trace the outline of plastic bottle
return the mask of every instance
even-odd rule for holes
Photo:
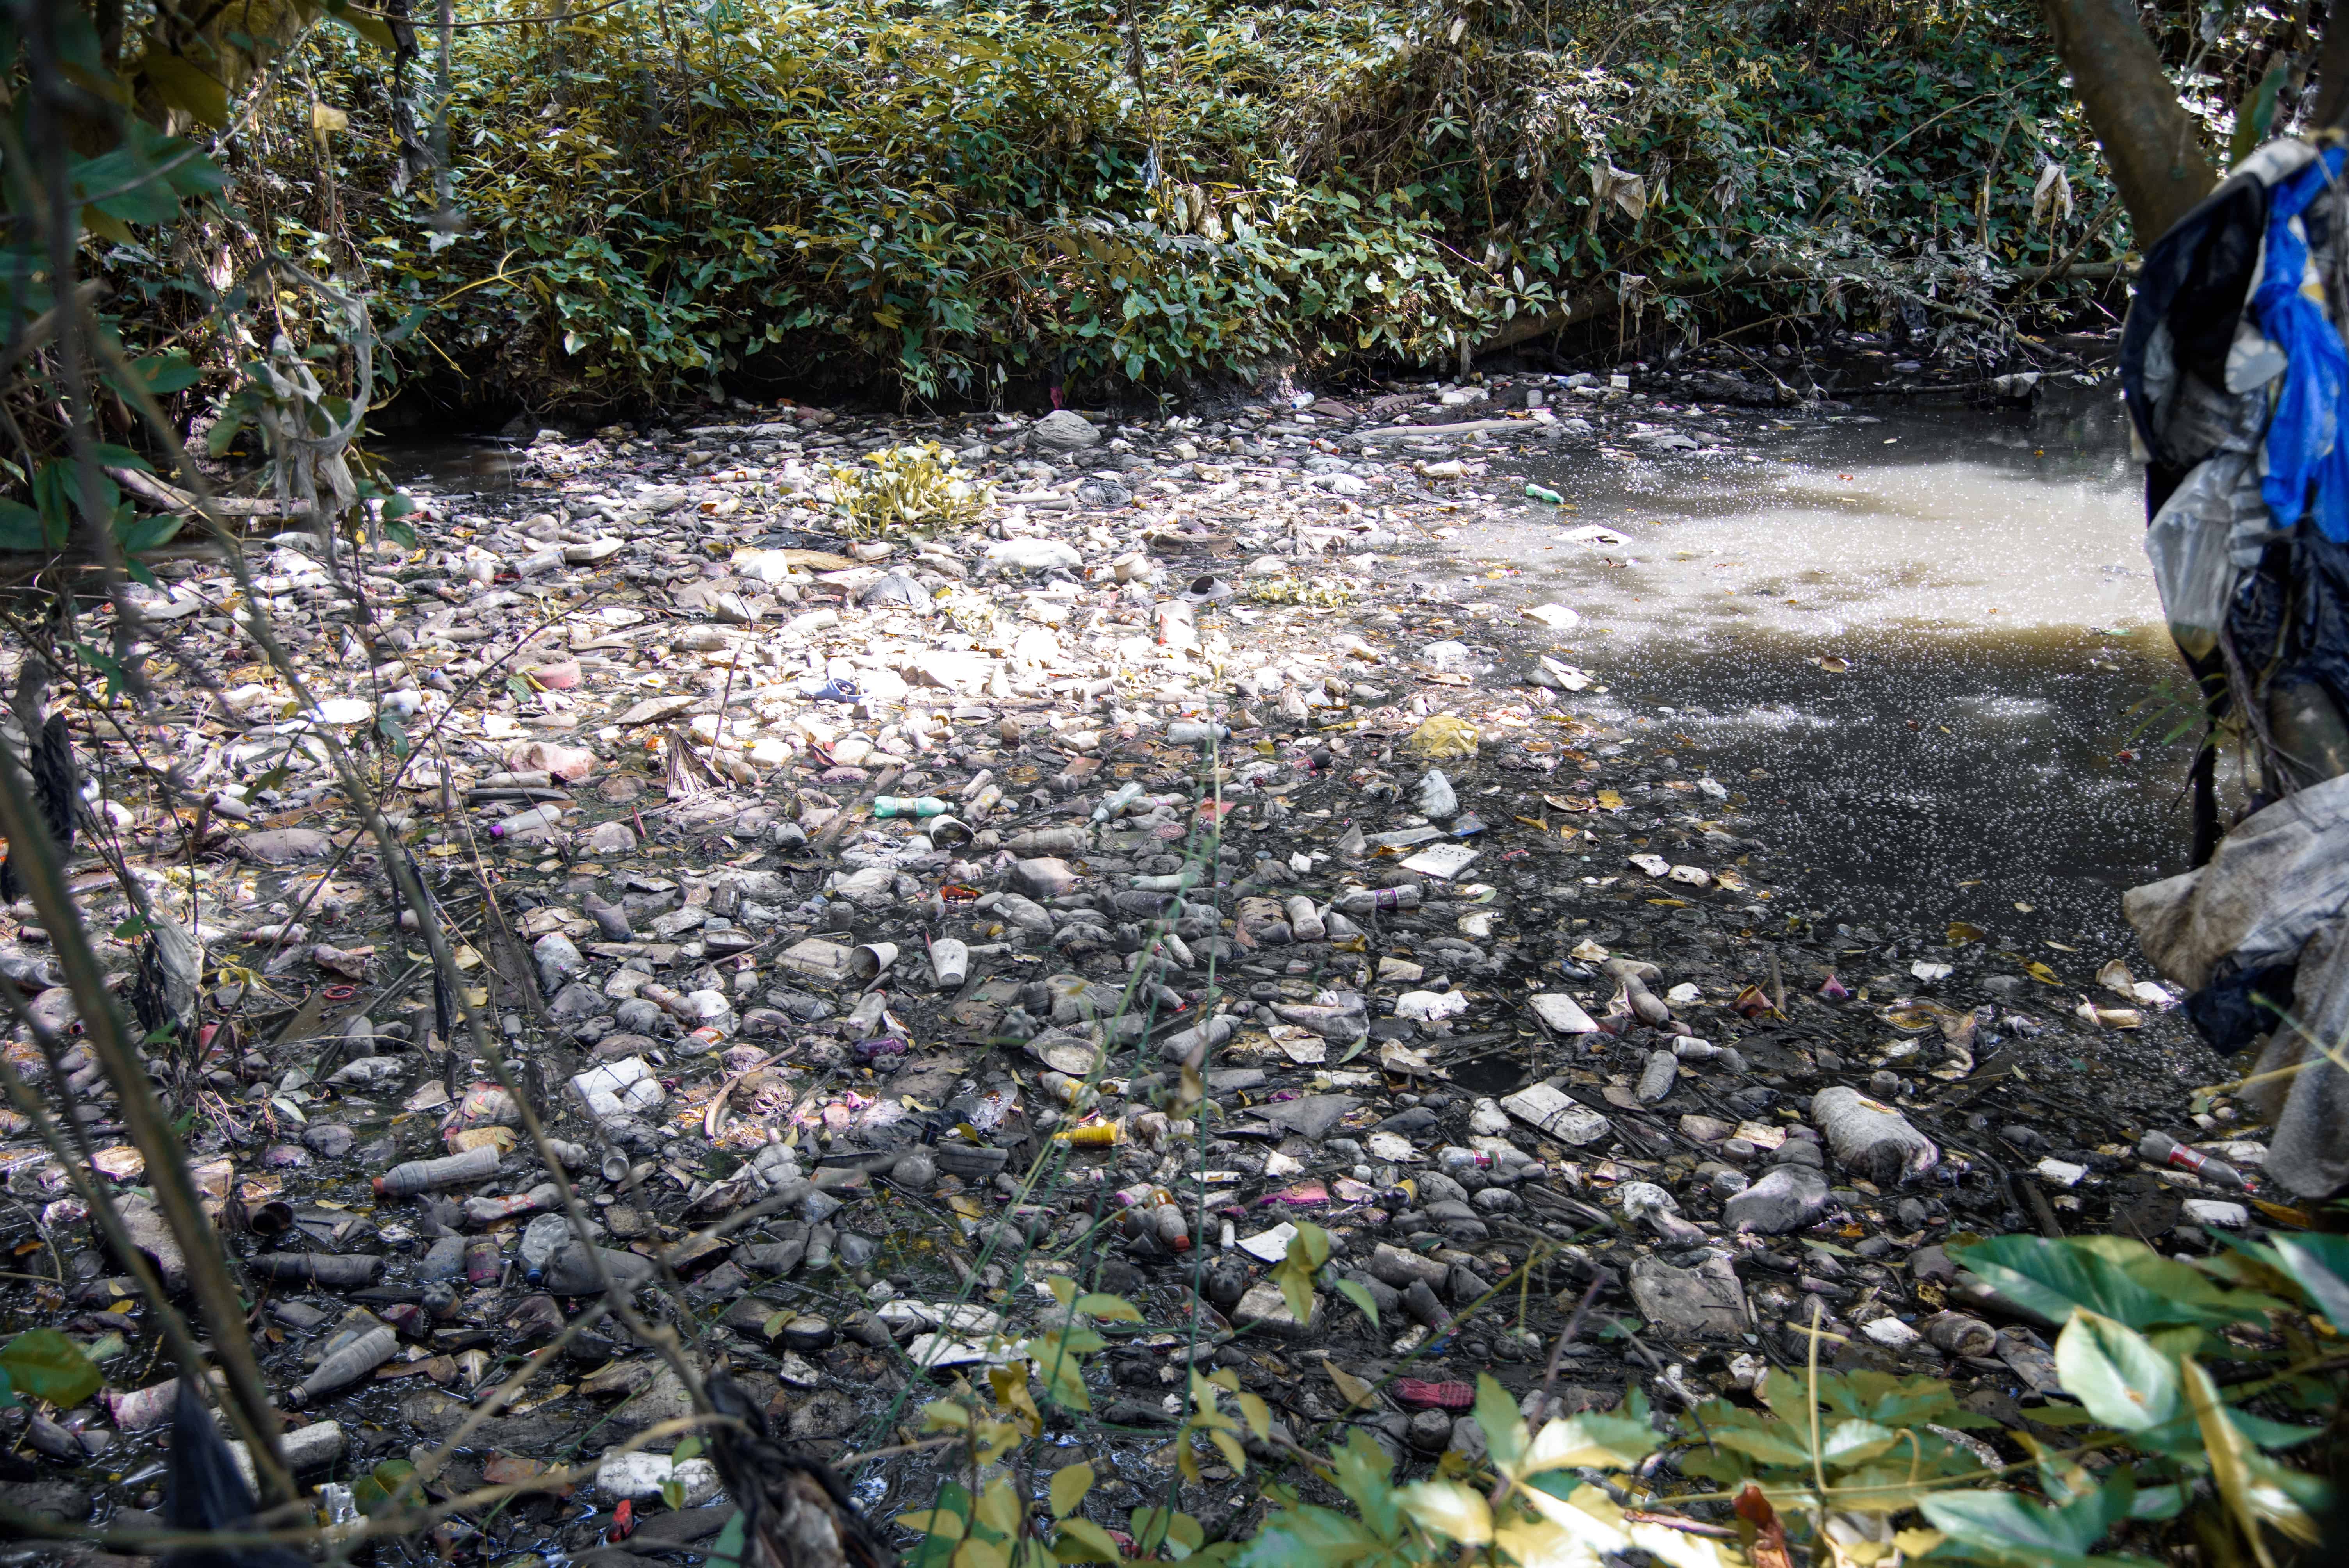
[[[1883,1186],[1924,1176],[1940,1161],[1938,1146],[1909,1124],[1899,1111],[1873,1100],[1847,1087],[1835,1086],[1816,1093],[1811,1104],[1811,1118],[1841,1164]]]
[[[1298,940],[1309,942],[1322,940],[1325,934],[1324,923],[1311,899],[1300,894],[1288,898],[1284,906],[1292,932]]]
[[[1423,890],[1415,884],[1392,888],[1355,890],[1340,894],[1330,906],[1343,914],[1360,914],[1415,909],[1423,901]]]
[[[553,1183],[543,1183],[525,1192],[499,1197],[475,1197],[467,1199],[462,1206],[465,1218],[472,1225],[486,1226],[503,1219],[548,1208],[559,1201],[558,1191]]]
[[[1082,853],[1091,849],[1091,833],[1086,828],[1072,825],[1053,828],[1032,830],[1016,836],[1005,846],[1015,855],[1023,858]]]
[[[1071,1127],[1052,1135],[1056,1140],[1067,1142],[1078,1147],[1109,1147],[1120,1142],[1121,1124],[1116,1121],[1099,1121]]]
[[[258,1254],[248,1261],[248,1265],[258,1276],[277,1282],[312,1284],[329,1288],[349,1289],[371,1285],[382,1273],[383,1257],[370,1254],[331,1254],[280,1253]]]
[[[1531,500],[1555,506],[1565,504],[1562,493],[1533,482],[1527,482],[1524,494]]]
[[[1226,726],[1210,722],[1179,721],[1170,722],[1165,736],[1170,744],[1178,745],[1204,744],[1228,738],[1230,732]]]
[[[516,833],[558,826],[562,816],[561,807],[550,803],[533,807],[489,825],[489,834],[495,840]]]
[[[285,1395],[288,1403],[297,1406],[317,1396],[348,1386],[372,1372],[398,1352],[398,1335],[387,1326],[371,1329],[325,1359],[307,1379]]]
[[[1105,822],[1115,818],[1142,798],[1144,787],[1138,781],[1128,781],[1096,806],[1091,819],[1096,822]]]
[[[1159,1240],[1174,1253],[1187,1252],[1192,1245],[1187,1222],[1182,1209],[1174,1203],[1169,1202],[1161,1205],[1153,1212],[1153,1221]]]
[[[935,797],[908,797],[877,796],[872,803],[871,813],[873,817],[884,819],[907,816],[923,819],[943,816],[949,810],[948,802]]]
[[[2150,1162],[2187,1171],[2206,1180],[2240,1191],[2247,1191],[2251,1183],[2237,1170],[2225,1161],[2205,1154],[2158,1130],[2147,1132],[2138,1146],[2139,1157]]]
[[[1947,1354],[1975,1358],[1988,1358],[1995,1354],[1997,1333],[1989,1325],[1977,1318],[1961,1313],[1943,1311],[1926,1320],[1923,1326],[1928,1340]]]
[[[527,1282],[535,1285],[542,1280],[548,1262],[569,1237],[569,1224],[565,1216],[559,1213],[546,1213],[534,1218],[523,1232],[518,1250],[518,1255]]]
[[[469,1283],[478,1285],[494,1284],[503,1270],[503,1262],[496,1238],[484,1236],[469,1242],[464,1255],[465,1274]]]
[[[497,1172],[501,1157],[494,1144],[436,1159],[404,1162],[373,1180],[374,1191],[387,1197],[406,1196],[442,1187],[460,1185],[487,1179]]]

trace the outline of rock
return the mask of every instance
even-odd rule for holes
[[[1677,1268],[1651,1254],[1634,1260],[1629,1271],[1629,1289],[1640,1312],[1655,1330],[1667,1337],[1725,1338],[1743,1335],[1748,1328],[1744,1289],[1726,1257],[1713,1254],[1693,1268]]]
[[[320,859],[331,853],[334,846],[328,835],[312,829],[283,828],[247,833],[235,840],[236,848],[248,858],[264,865],[282,865],[297,860]]]
[[[681,1505],[696,1511],[721,1494],[723,1488],[713,1462],[698,1457],[677,1462],[669,1455],[638,1451],[608,1455],[598,1463],[595,1478],[595,1491],[611,1501],[653,1501],[664,1500],[667,1488],[673,1483],[682,1490]]]
[[[1054,410],[1037,421],[1030,430],[1030,438],[1035,444],[1050,449],[1067,451],[1085,449],[1099,445],[1102,438],[1101,433],[1091,422],[1072,410]]]
[[[616,1433],[625,1435],[661,1422],[680,1419],[693,1412],[692,1398],[674,1371],[663,1365],[648,1384],[625,1400],[610,1413],[610,1425]]]
[[[1321,1321],[1322,1296],[1317,1294],[1309,1298],[1308,1312],[1301,1323],[1290,1308],[1278,1286],[1265,1279],[1249,1287],[1234,1308],[1233,1322],[1242,1326],[1254,1326],[1278,1337],[1301,1340],[1312,1336]]]
[[[544,1279],[545,1289],[557,1295],[576,1295],[596,1294],[603,1288],[596,1275],[596,1264],[588,1250],[574,1240],[556,1251],[547,1264]],[[636,1253],[595,1249],[595,1257],[600,1258],[605,1278],[630,1289],[647,1282],[654,1273],[653,1262]]]
[[[1782,1164],[1770,1171],[1746,1189],[1734,1194],[1723,1205],[1723,1219],[1736,1231],[1779,1235],[1808,1227],[1824,1214],[1829,1203],[1829,1188],[1823,1174],[1803,1164]]]

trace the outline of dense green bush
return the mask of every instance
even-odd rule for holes
[[[322,39],[309,80],[327,111],[324,168],[308,132],[248,138],[281,236],[343,272],[361,265],[416,318],[407,366],[489,380],[533,401],[610,404],[753,375],[901,384],[907,395],[983,397],[1007,379],[1170,381],[1297,360],[1325,366],[1350,356],[1447,364],[1508,319],[1599,290],[1608,333],[1785,310],[1880,316],[1905,303],[1945,321],[1985,315],[2011,272],[2067,253],[2108,259],[2127,234],[2102,215],[2106,187],[2026,5],[1970,0],[1906,9],[1894,23],[1779,5],[1542,6],[1353,0],[1313,7],[1174,0],[1135,15],[1090,4],[995,9],[889,0],[630,2],[556,26],[478,26],[452,36],[446,180],[420,169],[398,193],[391,84],[378,56],[347,37]],[[429,27],[407,78],[414,122],[429,128],[440,108]],[[555,0],[512,0],[467,15],[559,13]]]

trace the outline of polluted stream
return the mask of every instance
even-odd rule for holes
[[[2168,640],[2143,549],[2142,482],[2110,382],[2059,389],[2031,411],[1958,408],[1847,414],[1782,428],[1754,449],[1700,463],[1526,470],[1568,497],[1566,509],[1532,503],[1447,542],[1465,565],[1515,570],[1481,589],[1512,605],[1557,602],[1578,611],[1580,625],[1538,634],[1541,648],[1602,678],[1609,690],[1570,699],[1578,708],[1637,727],[1646,748],[1679,752],[1740,785],[1744,805],[1795,869],[1789,880],[1811,919],[1889,929],[1963,921],[2035,944],[2134,956],[2134,939],[2118,914],[2121,891],[2188,868],[2187,766],[2195,735],[2168,738],[2191,712],[2189,685]]]
[[[193,828],[95,756],[133,874],[215,954],[189,1043],[154,1055],[252,1295],[264,1371],[304,1439],[304,1486],[331,1522],[413,1463],[435,1500],[579,1463],[567,1491],[472,1507],[394,1553],[508,1565],[697,1558],[730,1510],[706,1459],[646,1465],[604,1450],[691,1410],[684,1387],[592,1307],[594,1264],[551,1216],[558,1184],[461,1027],[452,1048],[420,944],[395,923],[388,870],[315,755],[320,724],[360,746],[481,1010],[635,1304],[730,1373],[775,1437],[837,1465],[878,1519],[928,1504],[956,1452],[924,1449],[917,1408],[1018,1361],[1061,1312],[1052,1286],[1126,1296],[1140,1321],[1100,1321],[1081,1401],[1044,1399],[1042,1470],[1088,1457],[1104,1530],[1169,1501],[1217,1536],[1249,1532],[1286,1450],[1247,1439],[1248,1474],[1207,1449],[1195,1480],[1172,1460],[1197,1368],[1267,1400],[1282,1436],[1313,1449],[1359,1426],[1411,1474],[1483,1443],[1465,1402],[1489,1373],[1537,1420],[1549,1349],[1588,1292],[1605,1327],[1566,1346],[1548,1412],[1733,1398],[1804,1357],[1816,1304],[1837,1366],[1950,1376],[2014,1435],[2053,1390],[2045,1340],[1940,1250],[1963,1233],[2111,1231],[2194,1252],[2251,1220],[2238,1182],[2138,1157],[2154,1131],[2255,1171],[2260,1147],[2224,1096],[2189,1113],[2188,1089],[2221,1078],[2112,913],[2118,888],[2177,867],[2176,758],[2121,759],[2125,710],[2166,674],[2112,423],[2093,412],[1843,418],[1721,406],[1683,448],[1649,441],[1669,383],[1619,396],[1547,377],[1170,418],[980,415],[922,422],[775,405],[409,455],[419,540],[365,554],[366,635],[305,535],[255,548],[256,593],[323,702],[307,715],[243,639],[225,573],[184,566],[139,603],[217,648],[236,707],[176,740],[208,812]],[[21,1268],[12,1327],[57,1326],[100,1360],[102,1392],[12,1429],[0,1500],[71,1522],[152,1522],[169,1365],[120,1264],[95,1243],[60,1162],[13,1122],[6,1154]],[[982,528],[862,542],[839,531],[840,477],[915,438],[995,486]],[[141,1205],[141,1171],[80,1047],[55,1064],[123,1202]],[[1302,1322],[1270,1278],[1305,1221],[1332,1244]],[[26,920],[0,951],[16,984],[65,1019],[45,936]],[[451,1454],[440,1448],[493,1389],[556,1347]],[[86,924],[118,930],[128,901],[85,877]],[[1575,510],[1519,503],[1529,477]]]

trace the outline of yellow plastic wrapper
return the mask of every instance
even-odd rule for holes
[[[1466,722],[1449,715],[1433,715],[1425,719],[1413,733],[1407,743],[1408,749],[1415,756],[1436,760],[1474,757],[1477,748],[1478,732]]]

